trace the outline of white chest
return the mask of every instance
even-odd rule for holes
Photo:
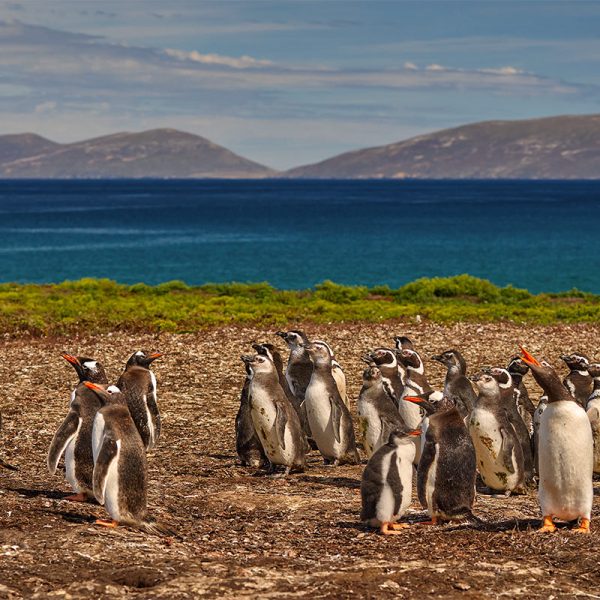
[[[119,503],[119,476],[118,472],[119,468],[120,451],[121,445],[121,440],[116,440],[117,450],[116,455],[111,462],[107,472],[104,494],[104,501],[107,512],[108,512],[113,520],[117,521],[121,521],[121,513]]]
[[[305,404],[307,416],[313,437],[319,449],[324,456],[339,458],[345,443],[343,432],[343,427],[340,427],[340,442],[336,440],[333,428],[331,404],[329,398],[329,392],[324,382],[318,377],[313,376],[306,391],[305,400]]]
[[[370,458],[375,451],[384,444],[388,440],[382,440],[382,429],[379,414],[371,402],[359,399],[357,406],[361,424],[361,430],[363,437],[363,443],[368,458]]]
[[[99,411],[95,416],[93,424],[92,435],[92,446],[93,460],[95,465],[101,447],[104,431],[105,422],[102,414]]]

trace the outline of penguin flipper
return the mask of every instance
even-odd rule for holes
[[[276,410],[275,425],[278,441],[282,449],[284,450],[286,449],[285,438],[285,428],[287,424],[288,418],[284,408],[278,403],[276,403]]]
[[[509,473],[514,474],[515,470],[513,463],[514,440],[505,429],[501,427],[500,431],[502,439],[501,450],[501,457],[502,463],[505,467]]]
[[[58,462],[68,444],[76,434],[81,424],[82,420],[75,411],[70,410],[65,419],[55,434],[50,446],[47,458],[48,469],[51,475],[55,473]]]
[[[395,393],[393,388],[390,384],[388,380],[385,379],[382,381],[384,390],[387,396],[394,404],[397,409],[398,409],[400,405],[400,401]]]
[[[108,471],[113,461],[117,458],[119,450],[119,442],[113,437],[111,433],[105,430],[104,436],[101,445],[100,450],[95,463],[93,473],[93,489],[95,498],[100,504],[104,504],[105,492],[106,488]]]
[[[403,491],[400,475],[397,466],[397,453],[394,451],[389,464],[389,469],[387,475],[387,483],[392,491],[394,499],[394,510],[393,515],[397,515],[400,511]]]
[[[334,436],[337,443],[341,443],[341,429],[342,411],[336,400],[333,396],[329,396],[329,398],[331,409],[331,417]]]

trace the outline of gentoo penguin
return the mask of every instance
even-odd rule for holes
[[[360,427],[363,437],[363,446],[368,458],[389,440],[391,432],[397,429],[405,429],[406,427],[398,411],[397,407],[390,398],[386,390],[381,371],[377,366],[369,366],[363,373],[363,385],[357,403],[357,409],[360,421]]]
[[[412,438],[422,433],[418,430],[397,429],[390,434],[388,442],[374,453],[369,460],[362,475],[361,486],[361,497],[362,503],[361,520],[366,522],[370,527],[379,527],[382,535],[399,534],[401,530],[409,525],[395,523],[403,515],[411,504],[413,464],[415,452],[415,445]]]
[[[16,467],[6,462],[2,459],[0,457],[0,466],[10,470],[16,471],[20,470]],[[2,428],[2,416],[0,412],[0,432]]]
[[[267,464],[268,460],[254,428],[254,424],[252,420],[249,393],[251,371],[246,363],[246,376],[242,390],[240,400],[240,407],[235,419],[236,443],[236,452],[241,462],[242,466],[256,467],[260,467]]]
[[[527,485],[532,481],[533,477],[534,466],[531,439],[527,428],[517,407],[515,394],[516,386],[508,369],[496,367],[490,369],[489,373],[497,380],[500,390],[502,406],[506,407],[506,413],[514,429],[522,450],[523,457],[524,483]]]
[[[152,449],[158,441],[161,430],[161,419],[157,403],[157,394],[156,377],[150,369],[151,362],[162,356],[161,352],[151,353],[144,351],[137,351],[129,359],[126,364],[125,370],[117,382],[117,386],[126,398],[131,416],[139,432],[145,447],[148,450]]]
[[[533,419],[536,408],[530,398],[526,387],[523,382],[523,378],[529,371],[528,365],[523,361],[519,355],[514,355],[508,362],[507,368],[513,380],[515,395],[515,401],[522,418],[529,432],[531,438],[533,435]]]
[[[476,401],[477,397],[469,380],[466,376],[467,367],[465,359],[459,351],[454,349],[450,349],[439,355],[432,356],[432,360],[439,362],[447,368],[443,394],[449,398],[454,399],[457,403],[457,407],[464,419],[470,413]]]
[[[506,399],[502,397],[499,385],[492,375],[485,373],[480,373],[473,378],[479,390],[479,396],[469,418],[469,430],[476,452],[478,469],[483,481],[490,489],[508,494],[512,492],[518,493],[523,491],[524,478],[524,461],[520,442],[507,414]]]
[[[542,533],[555,531],[554,518],[569,521],[580,519],[579,526],[573,531],[589,533],[593,495],[593,442],[592,431],[589,420],[585,412],[561,382],[556,372],[550,366],[543,366],[529,353],[521,347],[524,361],[530,366],[533,377],[548,396],[548,405],[541,418],[539,433],[539,486],[538,497],[540,502],[543,518]]]
[[[331,356],[326,346],[319,343],[307,344],[306,348],[313,363],[313,372],[305,394],[305,400],[307,415],[313,438],[326,463],[332,462],[335,467],[348,454],[357,465],[360,461],[356,447],[354,431],[351,414],[341,398],[331,370]]]
[[[330,354],[332,362],[332,374],[341,397],[345,405],[350,409],[349,399],[347,395],[345,374],[340,364],[336,359],[333,351],[329,344],[321,340],[312,340],[316,343],[324,345],[328,350]]]
[[[585,355],[575,353],[568,355],[561,355],[561,359],[565,362],[570,371],[568,375],[564,378],[563,383],[569,392],[575,399],[579,405],[585,409],[587,401],[592,391],[593,385],[593,379],[588,372],[589,360]]]
[[[248,391],[253,424],[270,464],[269,473],[273,473],[275,465],[281,465],[285,467],[285,476],[293,468],[300,471],[304,470],[307,446],[306,441],[298,416],[287,398],[279,383],[277,372],[274,364],[268,357],[261,355],[246,355],[241,357],[250,374],[250,383]]]
[[[93,491],[97,501],[105,507],[112,520],[97,519],[96,524],[109,527],[115,527],[120,524],[141,527],[146,517],[147,497],[147,466],[145,448],[138,431],[133,421],[124,396],[116,386],[103,386],[88,382],[83,383],[97,395],[103,407],[98,411],[94,424],[94,436],[93,450],[94,456]]]
[[[539,429],[542,415],[547,407],[548,402],[548,398],[546,394],[543,394],[539,399],[533,418],[532,427],[533,425],[533,437],[532,441],[534,457],[534,467],[535,473],[539,475]],[[542,360],[542,365],[549,366],[549,364]]]
[[[422,405],[429,416],[428,428],[425,437],[425,442],[417,471],[417,489],[419,500],[430,516],[432,525],[442,521],[472,517],[472,508],[475,498],[476,456],[473,444],[455,400],[445,396],[437,402],[431,402],[420,397],[406,396],[404,400]]]
[[[290,353],[286,369],[286,378],[292,392],[301,403],[304,399],[304,395],[312,374],[312,363],[304,345],[310,343],[304,332],[296,330],[292,330],[287,332],[280,331],[275,334],[279,336],[284,340],[290,349]]]
[[[587,402],[587,408],[586,412],[592,428],[594,443],[594,473],[600,473],[600,363],[591,363],[588,368],[588,372],[593,378],[593,390]]]
[[[395,351],[387,348],[376,348],[364,356],[363,359],[368,364],[373,364],[379,368],[384,389],[389,399],[393,402],[397,410],[399,407],[400,399],[404,390],[403,377],[405,370],[402,365],[402,371],[399,370],[399,363]]]
[[[90,358],[73,356],[65,353],[61,356],[70,363],[76,371],[79,378],[79,383],[72,392],[68,414],[56,432],[51,443],[47,457],[47,463],[50,474],[54,475],[60,458],[64,451],[65,459],[65,475],[75,494],[65,497],[66,500],[83,502],[94,498],[92,481],[93,467],[92,444],[92,431],[94,419],[101,406],[98,396],[84,385],[85,381],[102,384],[108,383],[104,369],[100,362]]]

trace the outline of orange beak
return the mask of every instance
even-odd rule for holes
[[[423,401],[423,399],[417,396],[407,396],[402,399],[413,403],[422,403]]]
[[[70,363],[74,365],[80,365],[80,362],[75,356],[65,353],[61,355],[61,356]]]
[[[161,353],[156,352],[158,353],[154,353],[148,356],[150,357],[148,358],[155,359],[162,357],[164,355]]]
[[[534,356],[529,353],[526,349],[521,346],[520,345],[520,349],[522,354],[522,359],[529,365],[537,366],[541,366],[541,365]]]
[[[93,390],[98,391],[104,392],[106,390],[100,386],[96,384],[92,383],[88,381],[85,381],[83,382],[86,387]]]
[[[422,430],[418,429],[416,429],[408,433],[409,436],[413,436],[416,437],[421,435],[422,434]]]

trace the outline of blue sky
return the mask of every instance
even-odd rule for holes
[[[275,2],[127,1],[0,0],[0,134],[33,131],[64,143],[123,130],[174,127],[202,135],[241,154],[278,169],[318,161],[344,151],[389,143],[438,129],[486,119],[512,119],[600,112],[600,2],[419,2],[279,1]]]

